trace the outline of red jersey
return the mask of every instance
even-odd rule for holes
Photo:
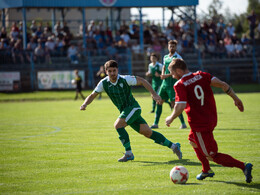
[[[200,132],[203,131],[213,131],[217,123],[217,114],[215,101],[213,93],[210,85],[212,80],[213,76],[205,72],[199,71],[195,73],[191,72],[187,74],[183,75],[183,77],[175,83],[174,88],[176,93],[175,102],[177,103],[186,102],[187,104],[185,110],[188,116],[188,121],[192,131]]]

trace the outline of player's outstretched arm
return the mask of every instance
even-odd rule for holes
[[[172,123],[175,118],[176,118],[182,113],[186,106],[186,103],[175,103],[175,105],[173,111],[171,115],[167,117],[166,118],[165,122],[168,127],[169,127],[171,123]]]
[[[89,105],[98,95],[98,93],[94,92],[92,92],[85,100],[83,104],[80,106],[80,110],[85,110],[88,104]]]
[[[160,96],[154,91],[152,87],[147,80],[144,79],[138,76],[136,76],[137,81],[137,85],[141,85],[145,87],[151,94],[153,99],[158,103],[162,103],[160,102],[162,101]]]
[[[216,77],[211,80],[211,86],[220,88],[231,97],[234,101],[235,107],[236,105],[241,112],[245,111],[244,110],[244,107],[242,102],[237,96],[233,90],[226,82],[222,81]]]

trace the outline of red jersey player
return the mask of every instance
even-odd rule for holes
[[[198,180],[202,180],[208,177],[212,177],[216,174],[210,169],[209,160],[226,167],[235,167],[239,168],[243,171],[246,178],[246,182],[249,183],[252,181],[252,177],[251,173],[253,164],[249,163],[244,163],[235,159],[229,155],[218,152],[218,147],[213,135],[213,131],[217,123],[217,114],[214,96],[211,87],[212,86],[220,88],[225,92],[233,99],[235,104],[242,113],[244,110],[243,104],[232,89],[228,84],[205,72],[199,71],[195,73],[189,72],[185,63],[182,59],[173,59],[168,68],[174,78],[178,79],[174,86],[176,94],[175,105],[173,113],[166,118],[166,125],[169,126],[173,121],[184,109],[188,116],[188,121],[191,128],[189,139],[190,143],[194,149],[198,158],[202,164],[202,172],[197,177]]]

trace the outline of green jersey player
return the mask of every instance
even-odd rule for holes
[[[152,139],[155,143],[160,144],[169,148],[177,155],[180,160],[182,158],[182,154],[180,150],[180,144],[178,143],[175,144],[170,141],[164,137],[161,133],[151,130],[151,129],[141,115],[141,107],[135,99],[132,94],[130,86],[138,85],[142,85],[151,93],[154,100],[160,103],[161,99],[146,80],[140,77],[136,76],[123,76],[118,74],[118,66],[117,62],[113,60],[110,60],[105,63],[105,71],[108,76],[101,80],[96,87],[92,93],[87,97],[82,105],[81,104],[80,110],[85,110],[88,105],[104,90],[108,95],[114,104],[120,112],[119,118],[115,121],[114,126],[118,133],[121,141],[124,147],[126,152],[122,158],[118,159],[119,162],[125,162],[129,160],[134,160],[134,156],[131,150],[131,148],[129,136],[125,128],[129,124],[134,130],[148,138]]]
[[[162,64],[158,62],[158,58],[156,54],[154,53],[152,53],[150,57],[150,60],[151,62],[148,67],[148,72],[146,72],[146,76],[151,76],[152,78],[152,87],[158,94],[162,81],[160,77],[162,69]],[[154,99],[152,105],[152,109],[151,113],[153,113],[155,112],[156,102]]]
[[[158,125],[162,111],[162,106],[163,102],[167,102],[169,100],[171,103],[171,108],[174,108],[175,94],[173,86],[174,84],[177,80],[172,78],[172,77],[168,69],[168,67],[172,60],[177,58],[182,59],[182,58],[176,51],[177,45],[177,41],[175,40],[170,40],[168,43],[168,48],[169,54],[165,55],[163,61],[163,66],[162,71],[161,78],[163,81],[159,91],[159,96],[163,99],[162,103],[157,104],[157,106],[154,124],[150,127],[153,128],[158,128]],[[180,114],[179,119],[180,117],[181,124],[180,128],[182,129],[187,128],[186,123],[185,125],[184,119],[182,114]]]

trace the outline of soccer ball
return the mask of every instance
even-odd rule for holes
[[[171,181],[175,184],[185,184],[187,181],[189,177],[189,175],[188,171],[185,167],[181,166],[175,166],[170,172],[170,177]]]
[[[76,84],[76,80],[72,79],[74,80],[71,80],[71,84],[74,84],[72,85]]]

